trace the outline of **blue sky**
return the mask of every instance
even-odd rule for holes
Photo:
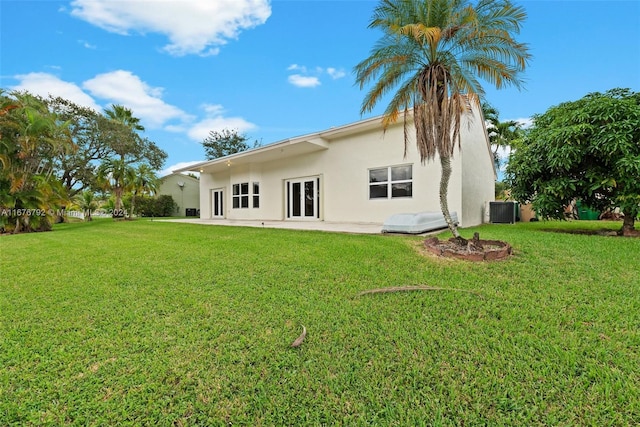
[[[382,114],[384,103],[364,117],[359,114],[364,93],[355,83],[353,67],[367,55],[380,34],[366,28],[377,1],[234,0],[126,1],[98,0],[52,1],[0,0],[0,88],[22,89],[42,95],[53,94],[99,110],[116,103],[130,107],[146,128],[145,134],[169,154],[164,171],[205,159],[200,141],[212,130],[232,127],[265,144]],[[640,1],[516,1],[527,10],[528,18],[518,39],[529,44],[533,58],[524,76],[526,82],[523,91],[512,88],[497,91],[486,84],[487,100],[499,110],[501,119],[526,119],[560,102],[578,99],[588,93],[622,86],[640,92]]]

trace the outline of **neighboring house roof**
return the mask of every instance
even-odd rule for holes
[[[179,179],[190,180],[196,183],[200,181],[197,178],[181,173],[174,172],[172,173],[164,176],[159,179],[163,182],[171,178],[178,177]]]
[[[231,165],[235,166],[254,162],[258,159],[262,162],[300,155],[328,149],[330,140],[381,128],[383,115],[375,117],[313,133],[287,139],[256,148],[211,160],[201,162],[182,168],[174,170],[173,173],[188,172],[200,172],[211,173],[223,171]],[[487,145],[487,154],[493,158],[488,136],[481,109],[479,111]],[[399,126],[403,125],[402,117],[392,126]],[[407,120],[412,121],[412,114],[410,113]],[[497,173],[494,167],[494,176]]]

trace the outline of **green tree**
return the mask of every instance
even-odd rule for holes
[[[448,185],[452,170],[450,160],[459,144],[461,117],[479,105],[479,100],[484,94],[479,77],[500,88],[508,84],[520,86],[519,74],[524,70],[529,58],[528,47],[514,39],[526,15],[523,8],[515,6],[508,0],[480,0],[475,6],[467,0],[382,0],[375,10],[369,27],[381,30],[384,34],[374,47],[369,57],[356,65],[355,70],[361,89],[373,82],[362,103],[361,113],[369,112],[391,91],[396,88],[384,113],[383,128],[397,121],[401,111],[404,115],[405,135],[405,153],[408,142],[408,110],[412,108],[418,150],[423,164],[439,156],[442,172],[440,186],[440,203],[443,214],[451,231],[456,238],[463,240],[450,216],[447,199]]]
[[[133,116],[133,111],[121,105],[113,105],[105,111],[105,115],[109,120],[109,128],[106,132],[109,139],[109,144],[116,156],[104,159],[97,171],[103,188],[113,190],[115,199],[115,206],[114,213],[123,214],[122,197],[128,186],[132,185],[135,175],[134,166],[144,164],[155,170],[160,169],[168,155],[154,143],[146,138],[141,137],[138,132],[145,131],[139,119]]]
[[[109,139],[109,143],[114,152],[129,164],[147,163],[155,170],[161,169],[167,156],[166,152],[162,150],[152,141],[143,137],[138,134],[146,129],[140,124],[140,119],[133,116],[133,112],[129,109],[120,105],[113,105],[105,111],[105,115],[110,121],[111,127],[105,131]]]
[[[84,217],[85,221],[92,221],[92,212],[98,208],[98,204],[95,195],[91,190],[86,190],[81,193],[77,194],[74,199],[75,204],[84,212]]]
[[[113,138],[111,134],[113,127],[108,119],[90,108],[83,107],[61,97],[50,97],[47,101],[48,106],[59,118],[67,122],[70,135],[75,146],[75,150],[59,153],[54,159],[54,168],[56,173],[71,198],[85,190],[96,186],[96,170],[100,160],[115,155],[110,143]]]
[[[511,155],[507,169],[507,177],[512,189],[512,196],[521,201],[531,201],[535,210],[543,217],[562,219],[565,206],[569,205],[573,199],[578,199],[591,208],[602,210],[619,207],[625,215],[621,233],[633,232],[636,218],[640,212],[640,93],[634,93],[627,89],[615,89],[602,93],[591,93],[579,100],[565,103],[552,107],[543,114],[534,116],[534,124],[521,143]]]
[[[0,226],[16,233],[23,231],[46,230],[50,229],[52,213],[66,204],[66,193],[53,173],[53,159],[56,154],[73,150],[73,145],[69,137],[66,124],[48,110],[46,103],[41,99],[25,92],[15,92],[7,94],[0,89],[0,207],[2,211]]]
[[[146,129],[140,124],[140,119],[134,116],[132,110],[122,105],[113,104],[108,108],[104,111],[106,117],[112,120],[120,123],[126,126],[134,131],[143,131]]]
[[[135,170],[134,177],[131,186],[131,191],[132,195],[131,200],[131,210],[129,213],[130,218],[135,214],[136,202],[136,196],[147,196],[157,191],[159,187],[159,180],[155,173],[149,165],[145,164],[140,164]]]
[[[237,130],[224,129],[220,131],[210,131],[208,137],[203,140],[202,144],[205,150],[205,155],[206,159],[211,160],[240,152],[246,151],[252,148],[256,148],[260,146],[260,142],[256,140],[252,147],[247,143],[248,137],[243,134],[239,134]]]
[[[493,149],[493,156],[496,169],[500,169],[502,162],[499,152],[501,148],[510,148],[512,145],[523,137],[523,130],[521,125],[516,121],[511,120],[502,122],[499,118],[499,111],[484,101],[482,104],[483,115],[488,123],[487,128],[490,144]]]
[[[112,216],[115,218],[120,218],[125,216],[122,199],[124,193],[134,180],[135,176],[135,169],[131,166],[121,159],[105,159],[98,168],[98,182],[101,187],[113,193],[115,201]]]

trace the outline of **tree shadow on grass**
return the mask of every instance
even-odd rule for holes
[[[631,237],[640,238],[640,230],[634,230],[625,234],[620,234],[620,230],[606,229],[608,228],[594,229],[562,229],[548,228],[544,228],[540,231],[548,232],[568,234],[585,235],[604,236],[619,237]]]

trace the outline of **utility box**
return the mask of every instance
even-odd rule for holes
[[[195,208],[186,208],[185,216],[189,217],[193,217],[197,216],[197,209]]]
[[[490,202],[490,223],[505,223],[512,224],[516,222],[518,218],[518,203],[514,202]]]

